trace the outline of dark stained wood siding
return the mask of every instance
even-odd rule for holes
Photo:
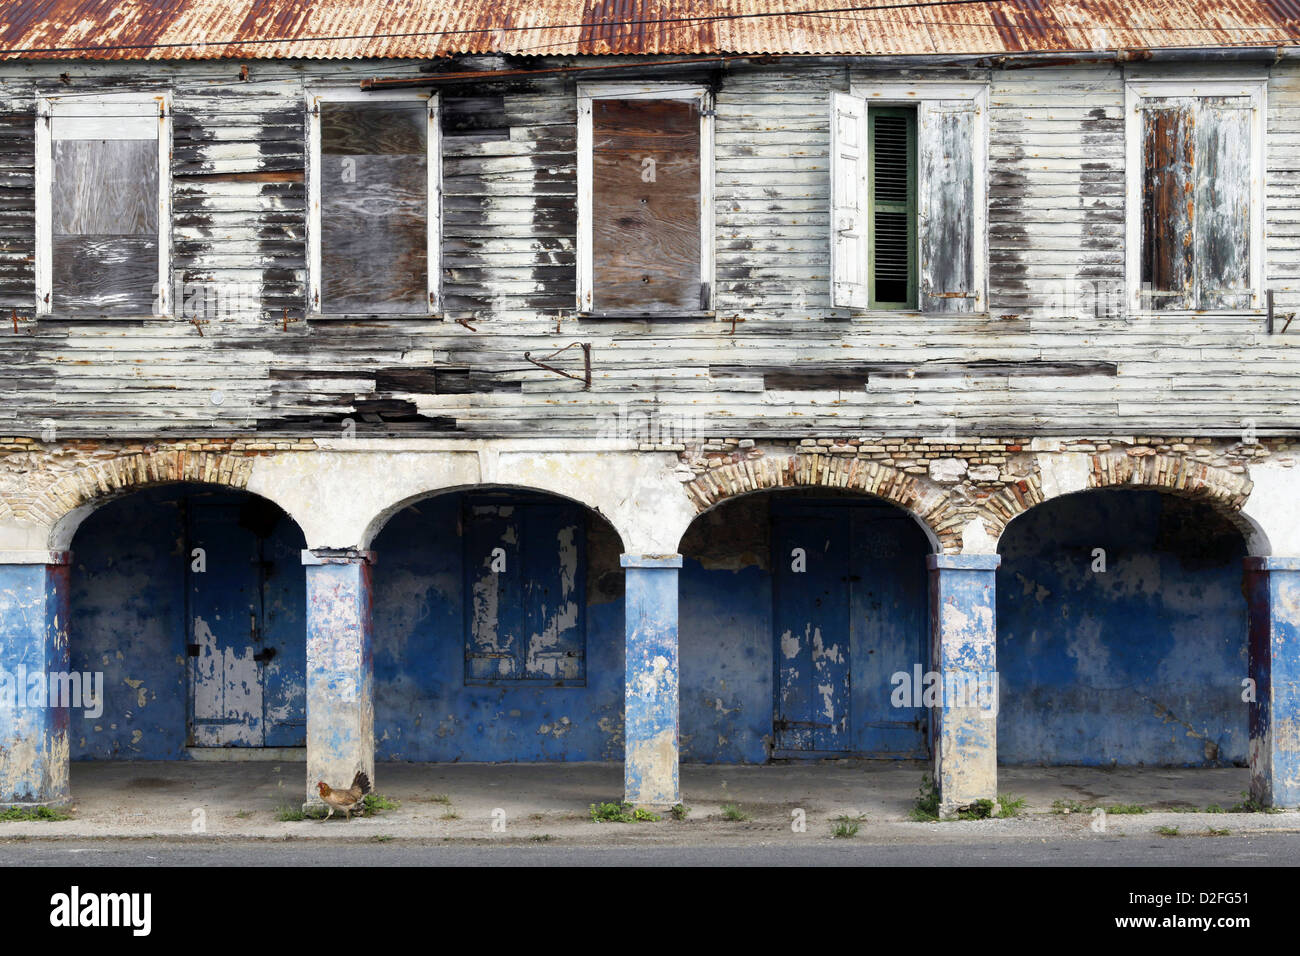
[[[34,105],[30,102],[6,103],[0,97],[0,308],[29,310],[33,307],[35,291],[34,254],[35,249],[34,156],[35,121]]]
[[[442,91],[445,317],[356,315],[306,322],[305,92],[314,83],[416,70],[411,64],[268,64],[243,84],[228,62],[72,67],[72,89],[173,89],[173,266],[185,315],[170,320],[84,321],[58,314],[32,322],[33,91],[63,89],[59,67],[0,67],[0,434],[38,434],[49,420],[61,437],[305,433],[334,436],[348,418],[361,434],[635,437],[626,424],[646,414],[704,435],[791,436],[933,434],[954,423],[959,434],[1239,434],[1246,418],[1263,434],[1300,431],[1300,323],[1269,337],[1259,316],[1228,311],[1136,320],[1106,294],[1124,278],[1124,84],[1119,68],[1083,65],[951,74],[955,81],[989,78],[989,312],[941,314],[853,314],[829,307],[829,92],[849,88],[845,68],[783,63],[727,71],[715,84],[715,320],[576,319],[576,88],[571,77],[470,84]],[[1273,67],[1268,99],[1266,264],[1280,313],[1300,310],[1300,68],[1289,62]],[[592,388],[528,363],[577,341],[591,345]],[[570,349],[548,363],[582,376],[582,350]],[[19,311],[19,332],[8,321],[9,307]],[[935,78],[913,71],[890,79]]]

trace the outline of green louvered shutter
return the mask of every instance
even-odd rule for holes
[[[871,309],[909,309],[917,307],[917,254],[916,250],[917,192],[916,159],[917,155],[916,110],[907,108],[871,107],[868,111],[870,169],[869,182],[869,211],[870,233],[868,266]]]

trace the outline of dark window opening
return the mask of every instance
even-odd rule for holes
[[[870,168],[869,227],[869,274],[871,308],[904,309],[917,307],[916,227],[917,219],[917,185],[916,167],[917,145],[916,110],[911,108],[869,108],[868,113],[868,145]]]

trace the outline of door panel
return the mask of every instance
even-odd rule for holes
[[[854,513],[852,521],[852,595],[854,712],[860,719],[854,729],[855,751],[873,756],[920,760],[928,756],[928,712],[922,707],[893,707],[891,699],[894,674],[905,673],[911,681],[915,666],[928,667],[927,594],[923,552],[913,545],[917,533],[911,519],[890,506],[870,506]]]
[[[849,715],[849,596],[845,580],[848,556],[848,530],[833,518],[809,516],[775,515],[773,524],[776,655],[776,750],[837,753],[851,750]]]
[[[912,674],[916,665],[928,666],[926,542],[910,519],[891,506],[870,501],[778,499],[772,502],[773,613],[776,692],[774,750],[778,756],[826,756],[851,753],[865,756],[922,759],[929,755],[928,714],[920,707],[893,707],[891,695],[895,673]],[[803,549],[803,571],[796,570],[797,549]]]
[[[265,744],[262,645],[262,603],[258,540],[254,532],[240,524],[240,506],[195,500],[190,502],[187,559],[187,617],[190,671],[190,745],[202,747],[261,747]],[[203,549],[203,570],[194,569],[193,548]]]

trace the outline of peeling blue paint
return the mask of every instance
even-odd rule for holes
[[[932,669],[940,676],[946,688],[934,713],[933,739],[936,783],[941,797],[941,809],[947,810],[979,799],[996,799],[997,715],[967,697],[948,694],[947,687],[996,673],[996,570],[1001,559],[996,555],[931,555],[926,560],[931,572],[930,587]]]
[[[620,559],[625,572],[626,656],[625,681],[625,800],[638,805],[670,806],[679,802],[679,738],[678,571],[682,563],[681,556],[624,555]]]
[[[303,618],[305,595],[301,532],[284,514],[253,497],[184,483],[135,493],[104,505],[83,522],[73,543],[70,643],[73,670],[104,673],[104,712],[96,718],[74,711],[70,721],[72,759],[186,759],[189,735],[188,645],[195,635],[192,611],[203,605],[203,627],[224,641],[249,643],[248,593],[261,587],[258,649],[275,651],[263,666],[263,699],[267,746],[305,745],[305,647]],[[233,513],[232,527],[217,523],[212,533],[187,521],[186,511],[199,502]],[[198,574],[191,569],[195,547],[203,548],[207,569]]]
[[[465,550],[460,525],[463,514],[462,495],[450,494],[426,500],[393,516],[375,541],[374,600],[377,759],[438,762],[591,761],[623,759],[623,607],[617,536],[597,518],[590,517],[583,565],[585,633],[584,681],[560,686],[564,681],[466,682],[467,619]],[[533,551],[533,562],[550,578],[561,563],[557,536],[548,533]]]
[[[1245,559],[1245,591],[1248,598],[1250,627],[1249,655],[1254,701],[1249,704],[1251,796],[1265,806],[1300,807],[1300,557],[1254,557]]]
[[[4,694],[0,694],[0,805],[66,802],[68,798],[68,710],[66,706],[52,706],[48,697],[31,696],[32,686],[50,688],[50,675],[68,671],[68,569],[66,565],[0,565],[0,668],[7,679]]]
[[[1247,607],[1241,591],[1244,543],[1237,532],[1207,506],[1151,491],[1126,489],[1081,493],[1046,503],[1010,524],[1002,541],[1003,565],[998,574],[998,654],[1002,688],[998,735],[1000,761],[1007,764],[1211,766],[1243,765],[1247,758],[1247,706],[1241,697],[1246,670]]]

